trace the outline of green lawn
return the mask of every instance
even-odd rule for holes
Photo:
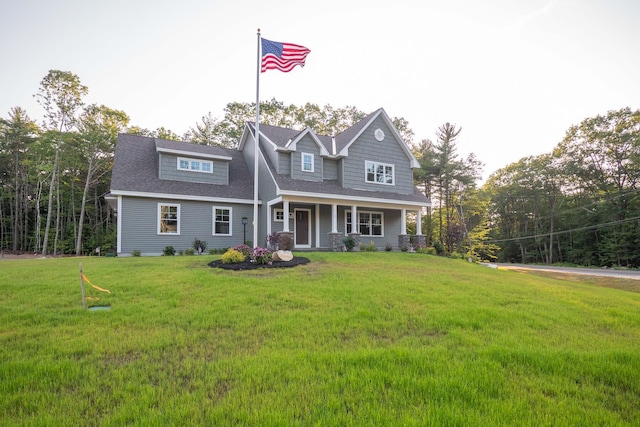
[[[373,253],[308,253],[311,263],[294,268],[234,272],[206,267],[213,256],[138,258],[73,258],[0,262],[0,425],[300,425],[337,426],[360,425],[444,425],[448,426],[545,425],[640,425],[640,294],[587,283],[483,267],[460,261],[418,254],[377,252]],[[111,290],[109,295],[90,289],[87,294],[101,298],[96,304],[111,304],[111,311],[82,311],[78,267],[81,260],[84,272],[95,285]]]

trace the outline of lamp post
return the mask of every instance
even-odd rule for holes
[[[246,242],[246,226],[248,222],[248,218],[245,216],[242,217],[243,231],[243,244],[247,243]]]

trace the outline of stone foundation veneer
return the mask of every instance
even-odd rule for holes
[[[398,236],[398,246],[400,250],[408,250],[411,246],[411,235],[406,234],[402,234]]]
[[[342,239],[342,233],[328,233],[329,249],[331,251],[342,251],[343,244]]]
[[[426,246],[426,236],[424,235],[414,235],[413,238],[413,243],[414,247],[419,247],[417,246],[424,247]]]

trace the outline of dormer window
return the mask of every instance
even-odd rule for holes
[[[302,153],[301,157],[302,167],[301,166],[302,171],[307,172],[314,172],[314,155],[309,153]]]
[[[193,159],[178,157],[177,160],[177,169],[179,170],[195,172],[212,173],[212,162],[207,160]]]

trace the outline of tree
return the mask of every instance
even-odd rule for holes
[[[87,163],[87,170],[81,205],[75,251],[77,256],[81,255],[83,231],[86,203],[89,190],[94,181],[94,176],[102,164],[109,162],[112,157],[118,133],[126,127],[129,121],[129,117],[124,112],[111,109],[103,105],[92,104],[85,109],[79,120],[79,133],[78,137],[80,142],[78,149],[80,155]]]
[[[612,224],[599,232],[598,239],[599,248],[598,252],[599,262],[605,265],[636,265],[640,260],[636,249],[640,239],[637,229],[632,223],[636,218],[638,210],[636,191],[640,183],[640,110],[632,111],[629,107],[583,120],[579,125],[573,126],[568,130],[563,140],[553,152],[568,175],[572,176],[573,192],[581,191],[606,198],[607,217]]]
[[[470,154],[466,159],[461,159],[457,153],[456,141],[462,129],[451,123],[445,123],[439,127],[436,133],[437,141],[432,147],[433,153],[429,159],[431,170],[424,173],[428,176],[434,178],[438,202],[438,222],[439,242],[444,244],[448,252],[452,252],[456,247],[460,247],[465,235],[465,228],[458,210],[456,199],[460,197],[460,192],[466,188],[475,187],[475,182],[479,177],[483,164],[477,160],[474,154]]]
[[[184,140],[194,143],[206,145],[221,145],[218,137],[216,131],[217,120],[212,115],[210,111],[206,116],[202,116],[201,123],[196,123],[195,127],[190,128],[190,129],[185,136]]]
[[[12,236],[12,251],[25,250],[28,233],[28,215],[29,187],[26,157],[30,147],[37,137],[39,130],[35,122],[31,120],[25,111],[19,107],[13,107],[10,112],[8,120],[0,119],[0,152],[6,154],[6,158],[1,163],[7,167],[7,171],[0,171],[0,176],[12,174],[12,187],[9,191],[8,180],[0,184],[7,189],[2,192],[9,196]]]
[[[54,189],[56,184],[60,150],[62,142],[62,133],[71,129],[75,121],[75,114],[83,104],[82,97],[88,93],[88,88],[81,84],[78,76],[68,71],[50,70],[40,83],[40,89],[35,96],[38,102],[45,110],[45,128],[58,131],[59,136],[56,147],[51,179],[49,189],[47,215],[42,254],[47,255],[49,234],[53,204]]]

